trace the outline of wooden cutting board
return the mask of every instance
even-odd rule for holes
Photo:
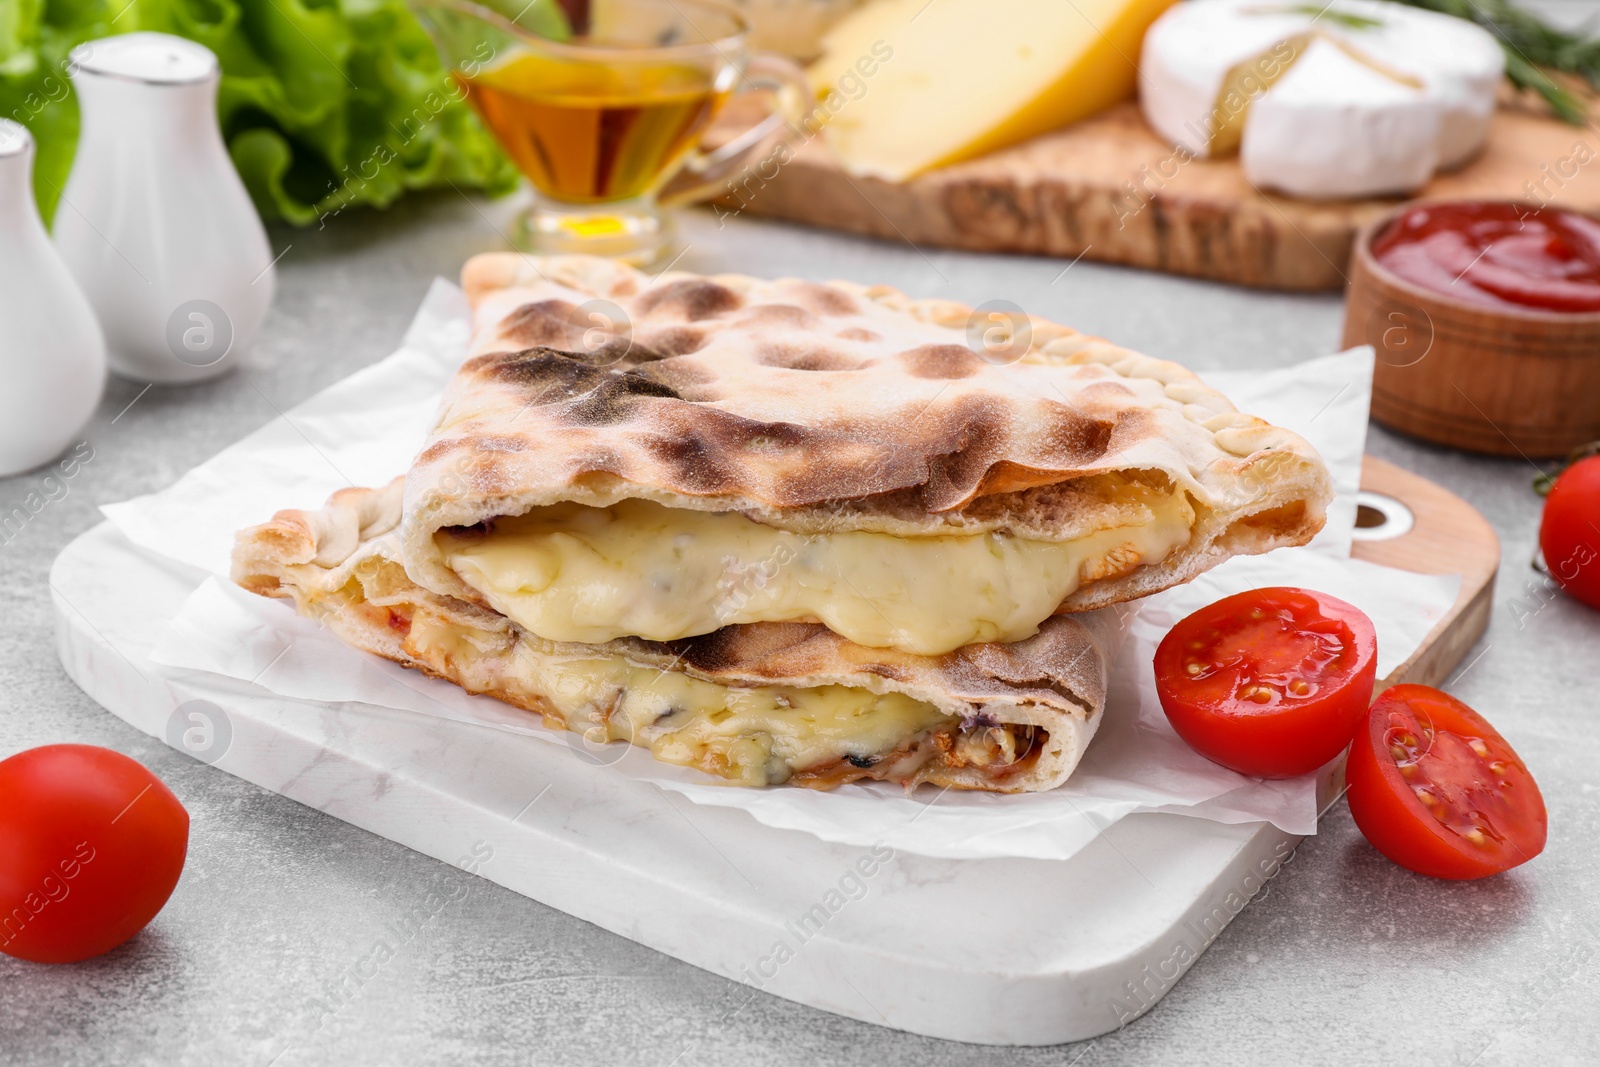
[[[1130,102],[1080,123],[976,160],[932,172],[903,184],[850,176],[841,169],[821,135],[807,140],[782,167],[775,156],[749,168],[733,182],[715,210],[770,217],[930,247],[1036,254],[1123,264],[1258,287],[1294,290],[1342,289],[1354,234],[1362,224],[1401,198],[1333,202],[1305,201],[1262,193],[1245,179],[1236,159],[1180,163],[1174,149],[1149,130],[1136,104]],[[1419,194],[1423,197],[1517,199],[1600,213],[1600,136],[1593,127],[1573,127],[1514,103],[1500,109],[1486,151],[1462,170],[1438,177]],[[707,139],[715,145],[752,123],[758,101],[739,100]]]

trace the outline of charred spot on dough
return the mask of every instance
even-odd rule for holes
[[[682,400],[681,396],[671,387],[635,371],[601,371],[592,388],[575,398],[566,412],[568,418],[580,424],[591,425],[604,425],[622,421],[630,417],[639,401],[647,399]]]
[[[550,299],[522,305],[505,317],[500,325],[500,335],[509,342],[527,347],[546,346],[567,347],[570,335],[574,328],[574,316],[578,307],[564,300]]]
[[[1114,435],[1118,435],[1136,413],[1133,409],[1124,410],[1111,419],[1096,417],[1075,407],[1053,402],[1045,410],[1046,425],[1040,435],[1040,442],[1057,467],[1065,469],[1085,468],[1102,459],[1109,451]]]
[[[543,403],[588,386],[598,372],[595,368],[563,351],[547,347],[535,347],[516,352],[493,353],[470,361],[466,367],[482,375],[526,390],[538,396],[532,402]]]
[[[797,424],[749,419],[714,407],[681,405],[668,416],[653,421],[652,428],[659,431],[644,439],[643,445],[654,457],[672,470],[675,486],[688,493],[708,495],[749,491],[747,472],[757,469],[746,458],[751,451],[770,460],[788,453],[799,453],[794,458],[786,457],[784,466],[794,463],[805,467],[804,457],[814,449],[816,431]]]
[[[965,503],[977,489],[990,467],[1012,443],[1006,402],[1001,398],[972,394],[962,398],[938,414],[935,425],[945,430],[941,438],[927,441],[928,471],[922,499],[930,511],[945,511]]]
[[[755,327],[768,326],[807,331],[816,329],[819,324],[816,316],[804,308],[791,304],[760,304],[753,307],[737,321],[741,327]]]
[[[682,492],[710,495],[731,491],[739,487],[739,481],[722,461],[727,451],[718,437],[714,423],[709,419],[707,425],[655,434],[643,438],[642,443],[645,449],[671,471],[672,484]],[[701,409],[708,414],[716,409]]]
[[[899,353],[897,358],[901,361],[912,376],[925,379],[948,380],[967,378],[976,375],[984,365],[981,359],[965,346],[953,344],[929,344]]]
[[[1142,439],[1154,437],[1161,432],[1157,413],[1151,409],[1139,407],[1131,407],[1118,410],[1111,420],[1106,442],[1097,459],[1108,453],[1114,453],[1135,444]]]
[[[682,399],[671,386],[632,370],[614,370],[595,364],[601,360],[593,353],[569,353],[547,348],[534,348],[522,352],[498,354],[483,365],[482,373],[516,387],[528,406],[572,403],[566,415],[575,421],[588,424],[606,424],[624,419],[631,403],[642,398]]]
[[[821,624],[788,622],[776,623],[769,622],[727,626],[708,634],[662,643],[649,643],[650,650],[666,655],[691,668],[712,675],[733,672],[745,677],[780,683],[798,675],[815,672],[827,658],[835,638]]]
[[[515,359],[527,350],[510,350],[500,349],[468,358],[461,366],[461,373],[465,375],[474,375],[487,378],[499,376],[498,369],[504,362]]]
[[[792,344],[784,341],[770,340],[758,344],[754,356],[755,361],[764,366],[797,371],[830,372],[860,371],[866,364],[860,360],[841,353],[818,348],[812,345]]]
[[[720,378],[709,369],[693,361],[674,357],[646,364],[638,368],[636,374],[672,389],[681,399],[694,403],[705,403],[719,399],[719,392],[711,388]]]
[[[474,446],[471,437],[451,437],[436,441],[424,449],[415,461],[418,467],[437,463],[454,453],[464,451],[470,452]]]
[[[841,513],[849,513],[859,501],[875,499],[883,495],[879,490],[883,487],[899,485],[920,480],[923,470],[914,458],[904,459],[886,456],[872,457],[858,463],[843,462],[826,447],[806,449],[805,454],[788,460],[781,469],[775,470],[771,479],[774,495],[788,506],[824,505]]]
[[[709,335],[705,329],[685,325],[667,327],[652,331],[642,340],[649,350],[658,354],[654,358],[660,359],[689,354],[698,351],[708,343]],[[634,356],[633,363],[645,362]],[[636,349],[640,346],[636,341]]]
[[[740,659],[736,646],[737,638],[728,631],[736,628],[729,627],[707,634],[656,644],[680,665],[710,674],[714,674],[738,665]]]
[[[796,281],[787,285],[785,295],[795,299],[808,310],[818,315],[840,317],[857,314],[861,308],[850,294],[826,285],[805,281]]]
[[[771,454],[803,446],[810,442],[813,435],[808,428],[789,422],[762,422],[731,416],[720,428],[726,435],[727,442],[748,451]]]
[[[694,322],[723,315],[743,306],[743,298],[737,293],[723,285],[707,279],[682,279],[650,290],[640,295],[635,302],[635,308],[640,316],[677,317],[686,322]]]
[[[626,337],[614,337],[607,340],[591,351],[579,351],[562,353],[572,358],[597,367],[609,367],[625,359],[632,364],[646,363],[655,358],[660,358],[649,349],[633,343]]]
[[[861,327],[848,327],[837,332],[835,336],[844,340],[866,343],[872,343],[882,340],[882,336],[871,330]]]

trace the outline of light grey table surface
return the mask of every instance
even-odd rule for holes
[[[1530,572],[1538,518],[1529,463],[1454,455],[1373,429],[1368,450],[1452,488],[1489,516],[1505,546],[1492,627],[1449,688],[1490,716],[1538,775],[1551,812],[1548,850],[1524,869],[1476,884],[1437,883],[1392,866],[1364,843],[1342,804],[1149,1016],[1095,1042],[1045,1049],[994,1050],[901,1034],[759,994],[739,1012],[745,989],[193,761],[102,711],[67,680],[54,655],[47,568],[64,544],[99,521],[97,505],[165,487],[192,465],[393,348],[434,275],[454,276],[469,254],[501,246],[494,222],[508,210],[447,194],[418,198],[387,214],[347,213],[325,230],[275,230],[280,292],[263,337],[235,375],[202,387],[149,389],[114,381],[87,436],[95,455],[59,498],[0,548],[5,610],[0,629],[0,754],[63,740],[107,745],[147,764],[173,788],[193,815],[189,865],[168,907],[137,940],[94,962],[48,969],[0,957],[0,1062],[8,1064],[558,1064],[1016,1064],[1362,1062],[1465,1064],[1581,1062],[1599,1057],[1599,735],[1600,615],[1561,597],[1523,621],[1511,604]],[[720,228],[707,212],[685,216],[683,269],[889,282],[913,294],[977,303],[993,297],[1196,369],[1281,366],[1336,350],[1342,314],[1338,297],[1262,293],[1095,264],[924,251],[740,219]],[[315,1002],[397,915],[430,889],[465,891],[324,1026]],[[0,511],[43,487],[38,474],[0,481]]]

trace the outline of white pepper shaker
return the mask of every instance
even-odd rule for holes
[[[86,42],[71,52],[71,76],[82,114],[79,146],[54,222],[55,243],[96,310],[105,333],[111,369],[124,377],[165,384],[207,380],[231,370],[256,336],[272,300],[275,278],[268,239],[222,139],[215,110],[220,68],[215,55],[200,44],[166,34],[138,32]]]
[[[103,393],[106,369],[105,345],[92,308],[48,240],[34,200],[31,175],[35,148],[28,129],[10,120],[0,119],[0,244],[0,477],[27,471],[52,461],[75,441],[95,411]]]

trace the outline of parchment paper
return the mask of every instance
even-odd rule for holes
[[[464,354],[468,331],[466,303],[458,289],[436,280],[398,352],[317,395],[193,470],[169,489],[102,509],[136,545],[211,572],[157,642],[155,662],[247,680],[281,696],[327,704],[355,703],[540,737],[604,774],[624,774],[681,793],[698,804],[743,808],[760,822],[858,846],[876,843],[936,857],[1066,859],[1116,820],[1136,812],[1174,812],[1224,822],[1269,821],[1292,833],[1316,832],[1315,774],[1276,783],[1254,780],[1219,767],[1195,753],[1173,733],[1158,705],[1150,664],[1155,645],[1175,620],[1221,596],[1264,585],[1297,584],[1329,592],[1361,607],[1378,626],[1380,676],[1408,657],[1453,603],[1459,578],[1421,576],[1349,559],[1372,373],[1372,350],[1363,348],[1267,373],[1205,375],[1243,409],[1300,432],[1318,448],[1334,475],[1338,496],[1326,529],[1308,547],[1230,561],[1188,585],[1107,612],[1102,621],[1121,639],[1101,727],[1072,780],[1052,793],[1009,796],[921,788],[911,794],[881,783],[849,786],[827,793],[797,788],[743,789],[654,761],[645,750],[622,744],[592,745],[576,734],[546,730],[537,717],[352,649],[287,607],[240,591],[225,579],[234,532],[287,507],[314,508],[344,485],[379,485],[405,470],[424,441],[440,393]]]

